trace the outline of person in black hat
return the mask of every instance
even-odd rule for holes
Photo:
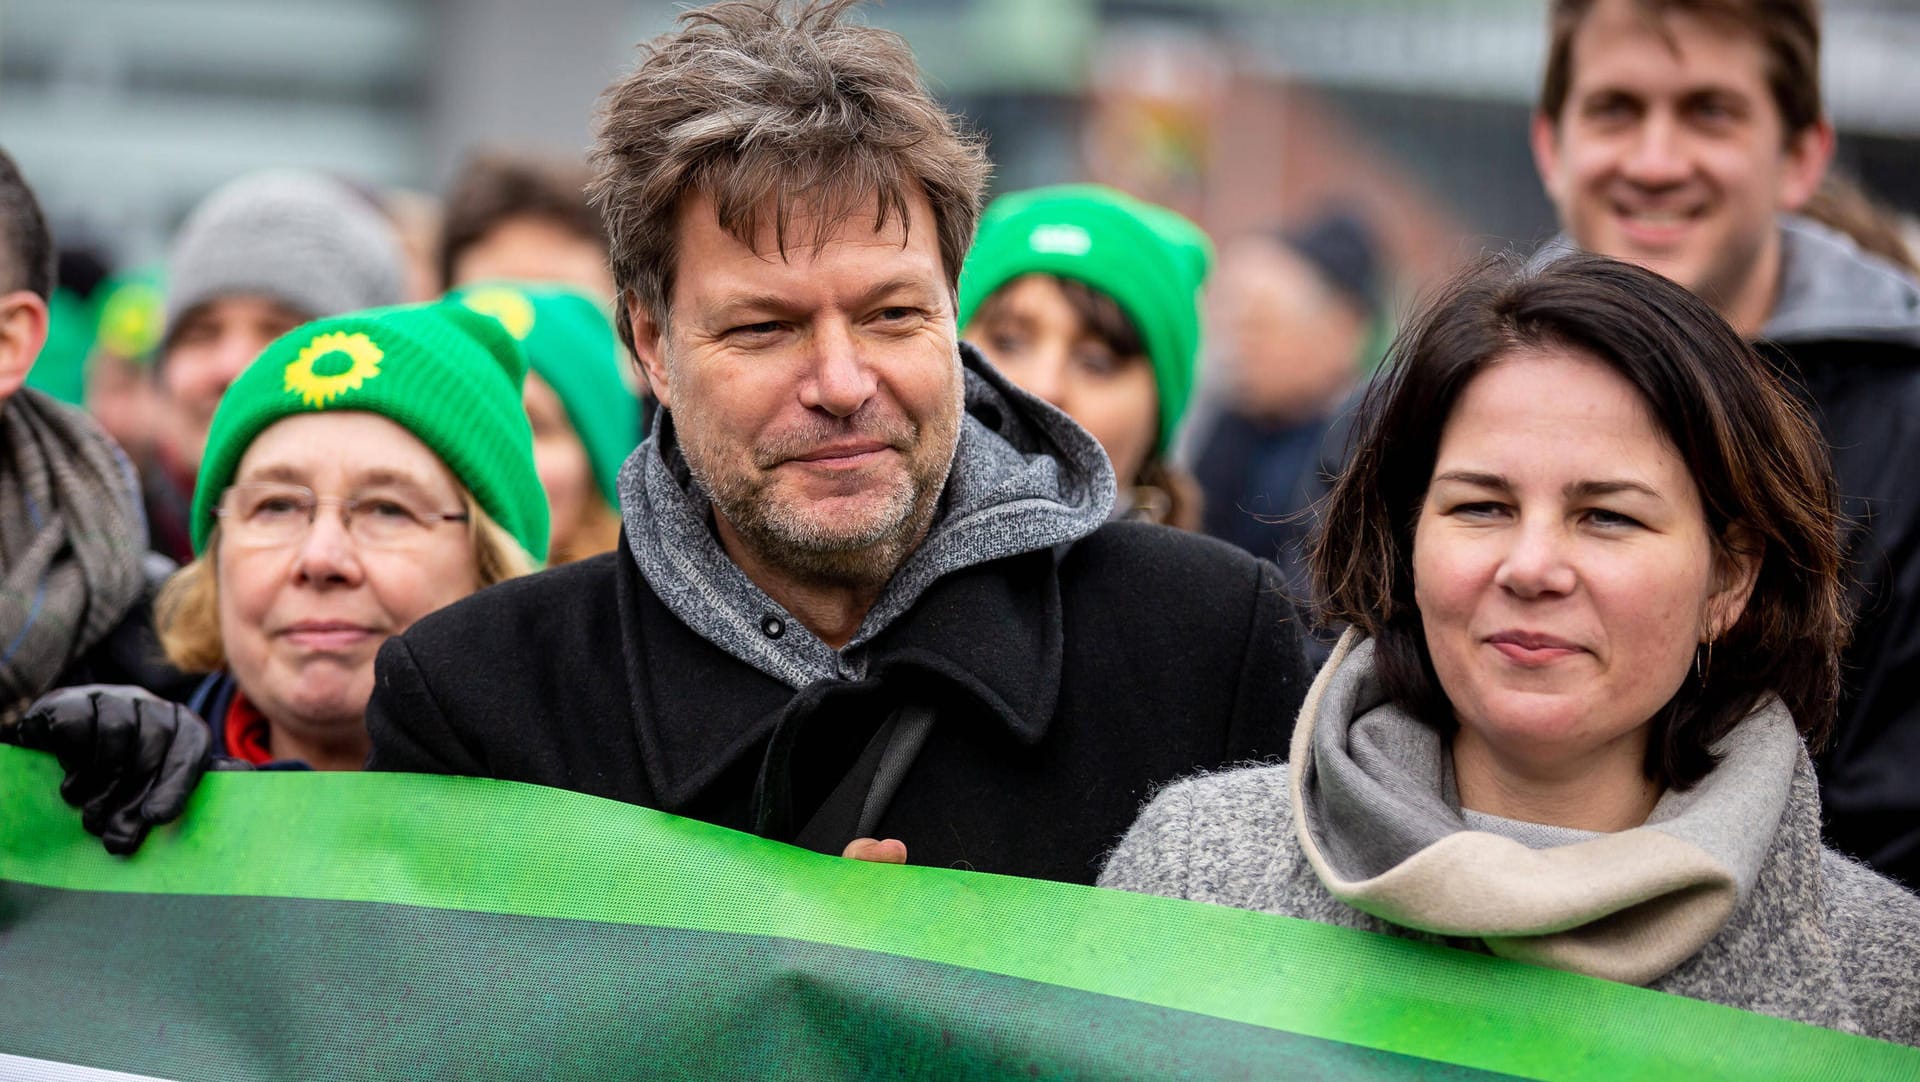
[[[1296,598],[1306,597],[1305,540],[1311,528],[1306,513],[1319,489],[1315,473],[1330,426],[1362,377],[1365,346],[1371,341],[1378,308],[1376,247],[1368,225],[1349,213],[1335,212],[1294,229],[1247,235],[1227,245],[1216,282],[1217,316],[1215,327],[1225,378],[1216,413],[1198,443],[1193,469],[1204,496],[1206,532],[1281,565]]]

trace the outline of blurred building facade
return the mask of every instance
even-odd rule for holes
[[[1553,227],[1527,152],[1526,122],[1544,53],[1544,0],[890,0],[864,17],[900,32],[913,44],[935,89],[990,136],[1001,188],[1091,176],[1179,206],[1219,233],[1309,214],[1334,201],[1376,214],[1396,256],[1412,268],[1442,263],[1463,245],[1535,241]],[[464,151],[485,144],[567,155],[585,148],[598,90],[633,62],[633,45],[671,26],[677,6],[653,0],[0,0],[0,139],[36,186],[65,238],[104,242],[121,263],[153,259],[185,209],[223,179],[263,165],[318,165],[373,186],[438,190]],[[1920,213],[1920,14],[1913,0],[1827,0],[1826,78],[1844,165],[1884,201]]]

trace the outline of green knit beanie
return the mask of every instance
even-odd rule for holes
[[[486,512],[538,562],[546,558],[549,525],[547,503],[532,460],[531,433],[520,396],[526,362],[521,348],[495,321],[456,304],[439,302],[361,311],[303,324],[272,342],[225,392],[212,422],[194,494],[192,528],[195,552],[203,552],[214,522],[214,509],[250,443],[270,425],[288,416],[325,411],[361,411],[379,414],[399,424],[431,448]]]
[[[1169,449],[1194,387],[1200,343],[1199,292],[1212,260],[1212,245],[1203,231],[1179,214],[1099,185],[1079,184],[1046,187],[1008,194],[994,201],[985,212],[959,282],[959,326],[964,329],[984,300],[1009,281],[1032,272],[1079,280],[1114,298],[1139,331],[1155,374],[1160,413],[1159,447]]]
[[[618,341],[612,323],[600,305],[582,293],[564,287],[506,282],[468,285],[448,293],[449,299],[496,318],[524,347],[531,369],[554,389],[586,451],[599,490],[610,507],[619,507],[617,479],[621,466],[640,441],[640,403],[621,378]]]

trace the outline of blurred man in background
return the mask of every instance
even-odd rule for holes
[[[585,195],[588,174],[583,164],[500,151],[471,154],[461,166],[445,198],[438,262],[445,289],[502,320],[528,350],[529,363],[524,396],[535,434],[535,455],[550,502],[553,531],[549,560],[554,566],[611,549],[619,537],[617,474],[621,463],[643,436],[652,405],[638,393],[636,371],[624,362],[611,321],[614,290],[602,218]],[[550,333],[564,323],[568,333]]]
[[[1845,511],[1853,524],[1848,540],[1859,615],[1845,669],[1840,721],[1820,769],[1831,843],[1912,886],[1920,886],[1920,491],[1911,476],[1920,441],[1920,285],[1889,261],[1864,253],[1848,238],[1796,214],[1817,192],[1833,153],[1834,135],[1820,99],[1819,12],[1815,0],[1555,0],[1551,7],[1548,63],[1531,139],[1541,175],[1572,245],[1646,265],[1694,289],[1802,384],[1832,450]]]
[[[1369,228],[1358,217],[1338,212],[1285,232],[1245,235],[1229,245],[1223,257],[1216,297],[1225,386],[1217,415],[1199,443],[1193,469],[1204,494],[1206,531],[1261,557],[1279,562],[1297,599],[1307,597],[1304,546],[1312,527],[1307,514],[1320,490],[1317,474],[1329,429],[1361,377],[1378,310],[1377,249]]]
[[[242,177],[213,192],[186,218],[175,238],[166,271],[165,327],[155,367],[166,415],[142,483],[154,548],[180,563],[193,559],[189,525],[192,489],[209,425],[225,390],[270,341],[300,323],[357,309],[400,303],[405,289],[404,256],[390,223],[364,197],[325,176],[297,171],[264,171]]]
[[[445,289],[489,281],[551,282],[568,285],[609,303],[615,291],[607,260],[607,241],[599,212],[589,204],[584,190],[589,176],[584,166],[500,152],[474,154],[460,168],[444,202],[439,259]]]

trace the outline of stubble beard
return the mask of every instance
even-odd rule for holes
[[[803,433],[788,433],[773,445],[752,447],[749,469],[713,470],[710,465],[727,461],[729,450],[686,430],[680,432],[682,452],[689,469],[720,515],[759,561],[803,582],[873,592],[882,587],[924,540],[933,522],[955,454],[963,410],[961,379],[957,379],[953,407],[919,425],[904,416],[887,417],[862,411],[848,418],[825,420]],[[770,470],[782,461],[831,439],[854,435],[883,441],[903,456],[907,475],[861,523],[851,523],[817,507],[795,509],[792,500],[773,496],[777,483]]]

